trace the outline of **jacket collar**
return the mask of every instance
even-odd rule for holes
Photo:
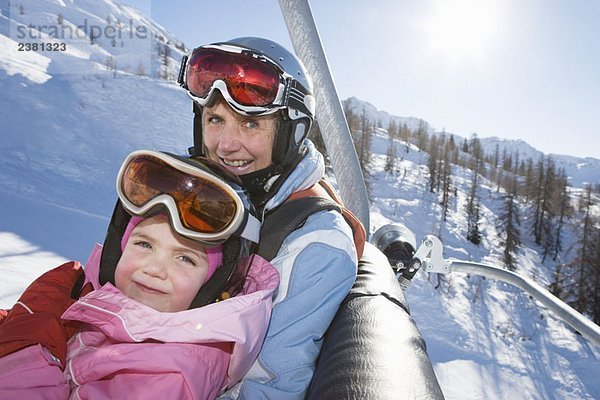
[[[294,192],[306,189],[312,186],[316,183],[323,177],[325,170],[325,166],[322,154],[318,152],[313,144],[310,140],[306,139],[304,143],[308,151],[304,157],[293,171],[289,175],[275,195],[269,200],[265,206],[265,211],[272,209],[281,204]]]

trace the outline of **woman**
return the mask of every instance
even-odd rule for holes
[[[324,158],[306,137],[314,118],[315,107],[311,80],[300,60],[277,43],[260,38],[246,37],[199,47],[183,60],[179,80],[194,102],[195,117],[193,154],[206,156],[240,177],[258,212],[263,217],[284,203],[291,194],[311,187],[324,176]],[[303,399],[311,379],[324,335],[340,304],[352,286],[356,276],[357,257],[351,229],[339,212],[322,211],[309,216],[303,226],[287,236],[272,263],[280,273],[280,285],[275,297],[269,328],[258,359],[240,384],[226,395],[230,398]]]

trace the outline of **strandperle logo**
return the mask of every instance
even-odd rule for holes
[[[13,1],[8,2],[9,38],[15,43],[10,43],[15,52],[13,56],[25,65],[34,64],[32,68],[47,71],[52,68],[51,75],[71,74],[97,74],[111,73],[115,78],[119,72],[146,76],[153,73],[152,67],[153,53],[163,51],[168,43],[164,37],[153,30],[145,15],[150,15],[150,1],[138,0],[142,6],[142,11],[136,8],[114,4],[114,7],[104,8],[101,3],[86,2],[87,7],[81,8],[70,2],[31,2],[26,4]],[[64,62],[64,57],[73,57],[72,62]]]
[[[91,23],[85,18],[82,24],[75,25],[59,24],[37,25],[32,24],[15,26],[15,32],[14,39],[21,41],[26,40],[42,40],[50,38],[58,40],[94,40],[104,38],[112,40],[129,39],[147,39],[150,34],[146,26],[140,25],[136,25],[132,19],[126,23],[120,22],[115,25],[109,24],[103,26]]]

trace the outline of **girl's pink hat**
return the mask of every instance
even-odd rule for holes
[[[207,256],[208,264],[208,271],[206,280],[210,279],[216,269],[221,266],[223,257],[222,254],[222,245],[216,245],[218,246],[205,247],[205,251]],[[136,216],[132,216],[128,224],[122,237],[121,244],[121,251],[123,251],[133,230],[144,218]]]

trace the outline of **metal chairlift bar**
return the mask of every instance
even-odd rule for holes
[[[507,282],[524,290],[545,306],[549,308],[553,313],[596,345],[600,347],[600,327],[552,294],[547,290],[532,280],[526,277],[505,269],[493,266],[478,263],[452,260],[449,266],[450,272],[459,272],[478,275]]]

